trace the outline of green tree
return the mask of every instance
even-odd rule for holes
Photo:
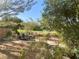
[[[79,31],[79,1],[77,0],[46,0],[45,2],[45,6],[43,16],[44,19],[40,21],[44,21],[43,24],[44,22],[47,23],[45,21],[49,22],[48,23],[48,27],[46,28],[50,27],[49,30],[52,29],[50,30],[55,30],[61,33],[62,33],[63,36],[68,45],[69,47],[70,45],[71,50],[74,50],[74,48],[79,48],[79,42],[78,44],[79,40],[78,41],[79,37],[79,33],[78,35]]]
[[[9,15],[15,15],[21,12],[24,12],[24,10],[28,10],[32,8],[31,7],[36,3],[34,0],[1,0],[0,7],[0,15],[1,17],[8,14]]]
[[[6,22],[10,22],[19,23],[23,22],[21,19],[15,16],[11,16],[7,15],[3,17],[2,16],[2,21]]]
[[[28,22],[24,24],[25,28],[25,29],[30,30],[34,30],[38,31],[42,30],[40,26],[41,25],[37,23],[39,22],[31,21],[29,22]]]
[[[3,19],[0,21],[0,27],[5,27],[10,29],[15,30],[21,27],[22,27],[24,26],[20,24],[24,22],[23,21],[17,17],[15,16],[9,16],[7,15],[1,18]]]

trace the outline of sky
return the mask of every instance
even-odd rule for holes
[[[37,0],[37,3],[31,8],[32,9],[28,11],[24,11],[24,12],[19,14],[19,15],[16,16],[20,18],[24,21],[30,21],[30,17],[31,18],[35,21],[40,18],[41,18],[42,13],[43,9],[43,6],[44,0]]]

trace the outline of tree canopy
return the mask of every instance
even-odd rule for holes
[[[46,0],[45,2],[45,6],[43,14],[43,19],[41,20],[43,24],[48,24],[47,29],[50,30],[55,30],[61,33],[62,33],[62,34],[64,38],[67,42],[67,45],[68,43],[71,47],[72,45],[72,48],[77,47],[78,49],[78,45],[79,39],[78,41],[79,37],[79,33],[78,35],[79,31],[79,0]],[[42,27],[47,27],[45,25]]]
[[[35,1],[33,0],[0,0],[1,1],[0,4],[0,16],[3,16],[7,14],[9,15],[13,15],[17,14],[21,12],[24,12],[24,10],[28,10],[32,8],[31,7],[35,4]]]
[[[22,20],[15,16],[11,16],[5,15],[7,16],[2,17],[2,21],[6,22],[10,22],[19,23],[24,22]]]

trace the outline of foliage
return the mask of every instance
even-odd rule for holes
[[[32,8],[31,7],[36,3],[34,0],[1,0],[2,3],[0,3],[0,15],[1,17],[8,14],[9,15],[15,15],[21,12],[24,12],[24,10],[28,10]]]
[[[7,15],[1,18],[3,19],[0,21],[9,22],[19,23],[24,22],[22,20],[15,16],[11,16]]]
[[[40,20],[41,28],[44,30],[51,30],[51,26],[48,20],[43,18],[44,19]]]
[[[49,27],[51,28],[48,30],[52,29],[50,30],[55,30],[61,33],[63,34],[61,35],[63,35],[65,40],[66,40],[70,47],[71,46],[73,49],[73,46],[78,47],[78,42],[79,42],[78,38],[79,38],[78,34],[79,30],[78,31],[79,27],[78,24],[79,26],[79,22],[78,18],[79,20],[78,14],[79,16],[79,6],[78,2],[79,2],[78,0],[46,0],[46,6],[44,10],[43,16],[44,20],[42,20],[43,22],[44,23],[48,25],[47,29]],[[48,24],[45,22],[46,20],[48,23]]]
[[[77,0],[45,0],[45,6],[43,14],[43,19],[41,21],[42,27],[46,29],[51,31],[54,30],[60,32],[62,35],[64,40],[70,48],[70,50],[73,50],[74,52],[74,48],[77,48],[75,49],[79,48],[79,1]],[[73,54],[73,52],[71,53]]]
[[[42,30],[39,24],[37,23],[39,22],[29,21],[31,22],[26,22],[24,25],[25,29],[28,30],[40,31]]]
[[[20,59],[25,59],[26,54],[26,50],[24,49],[22,49],[21,52]]]
[[[26,51],[25,49],[26,54],[25,52],[25,58],[23,57],[25,59],[52,59],[53,57],[51,54],[47,44],[40,42],[37,43],[33,42],[33,44],[32,42],[30,46]],[[24,54],[23,53],[23,55],[24,55]]]
[[[11,29],[5,28],[0,28],[0,38],[1,40],[0,41],[5,41],[6,39],[6,41],[11,39],[12,35]]]
[[[12,33],[10,29],[6,34],[6,37],[8,37],[12,36]]]
[[[9,16],[7,15],[1,18],[3,19],[0,21],[0,27],[8,28],[14,30],[14,31],[18,28],[22,27],[24,26],[20,24],[23,22],[23,21],[17,17],[15,16]]]

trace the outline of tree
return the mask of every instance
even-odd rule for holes
[[[2,21],[7,22],[19,23],[23,22],[21,19],[15,16],[11,16],[5,15],[7,16],[2,17]]]
[[[53,25],[51,21],[53,20],[48,20],[48,18],[41,18],[43,19],[39,21],[41,25],[41,28],[44,30],[52,31],[53,29],[52,25]]]
[[[24,23],[24,25],[25,29],[29,30],[33,30],[40,31],[42,30],[40,26],[41,25],[37,23],[39,22],[32,21],[31,21]]]
[[[72,50],[74,50],[75,47],[76,49],[79,48],[79,42],[78,44],[79,40],[78,41],[79,37],[79,33],[78,35],[79,31],[79,0],[47,0],[45,1],[46,7],[45,5],[43,16],[44,20],[46,20],[46,18],[49,25],[47,26],[49,27],[53,30],[55,30],[61,33],[62,33],[63,36],[68,45],[71,49]]]
[[[3,19],[0,21],[0,27],[8,28],[13,30],[17,30],[19,28],[24,26],[20,24],[24,22],[23,21],[17,17],[15,16],[9,16],[7,15],[1,18]]]
[[[24,12],[24,10],[28,10],[32,8],[31,7],[36,3],[34,0],[1,0],[0,7],[0,15],[1,17],[7,14],[10,15],[15,15],[21,12]]]

